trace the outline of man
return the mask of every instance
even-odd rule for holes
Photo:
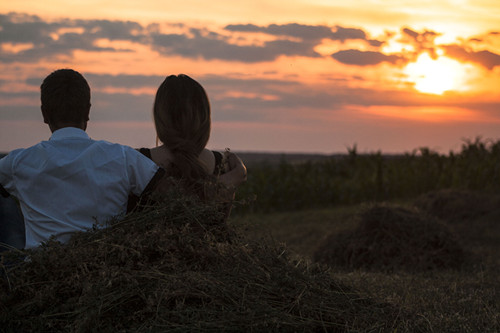
[[[16,201],[10,196],[0,184],[0,252],[14,248],[21,249],[25,247],[25,233],[24,222]]]
[[[90,112],[90,87],[82,75],[72,69],[61,69],[50,74],[41,84],[41,109],[44,121],[53,133],[48,141],[43,141],[29,148],[14,150],[0,160],[0,185],[19,200],[25,224],[25,248],[30,249],[38,246],[52,236],[62,242],[66,242],[74,232],[88,230],[95,224],[104,224],[112,217],[126,213],[128,195],[140,196],[152,190],[157,179],[162,176],[163,170],[142,154],[130,147],[103,141],[92,140],[85,132]]]

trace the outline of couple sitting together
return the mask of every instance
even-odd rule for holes
[[[167,177],[172,177],[204,199],[208,199],[198,185],[215,178],[228,189],[230,196],[234,195],[234,189],[246,180],[246,168],[240,159],[232,153],[223,154],[205,149],[211,129],[210,104],[204,89],[199,83],[186,75],[168,76],[157,90],[153,112],[157,136],[163,145],[150,149],[142,148],[138,150],[119,144],[92,140],[86,132],[90,109],[90,87],[82,74],[70,69],[61,69],[50,74],[41,84],[41,109],[44,121],[53,133],[48,141],[43,141],[29,148],[14,150],[0,160],[0,248],[35,248],[52,237],[64,243],[76,232],[90,229],[97,223],[102,224],[114,217],[124,215],[135,200],[151,195]],[[22,214],[17,211],[17,204],[8,194],[18,199]]]

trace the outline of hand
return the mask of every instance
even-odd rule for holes
[[[228,171],[220,176],[219,180],[227,186],[232,187],[236,187],[240,185],[247,180],[247,171],[246,167],[243,162],[236,154],[226,151],[225,156],[226,162],[227,160]]]

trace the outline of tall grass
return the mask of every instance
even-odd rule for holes
[[[249,207],[242,207],[240,211],[250,210],[263,212],[325,207],[365,202],[412,198],[429,191],[449,188],[479,190],[492,192],[500,190],[500,141],[483,140],[477,137],[475,140],[464,140],[460,153],[441,154],[428,148],[420,148],[408,153],[396,156],[386,156],[379,152],[368,154],[358,154],[356,147],[349,149],[346,155],[325,160],[295,164],[283,160],[277,165],[263,164],[249,168],[248,181],[238,190],[238,199],[245,199],[255,195],[257,200]]]

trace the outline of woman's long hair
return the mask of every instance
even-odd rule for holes
[[[186,75],[180,74],[168,76],[159,87],[156,94],[153,110],[154,121],[158,138],[169,150],[173,155],[173,160],[168,174],[180,179],[189,185],[193,185],[208,176],[207,171],[201,164],[198,158],[208,142],[211,128],[211,114],[209,101],[204,89],[198,82]]]

